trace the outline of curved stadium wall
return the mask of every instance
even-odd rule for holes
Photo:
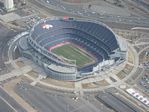
[[[21,38],[19,42],[19,49],[21,53],[23,56],[31,59],[45,70],[48,76],[55,79],[62,80],[76,80],[81,79],[94,74],[94,72],[95,72],[93,68],[97,66],[101,63],[107,60],[114,60],[115,63],[120,60],[122,60],[120,56],[115,54],[120,51],[119,44],[115,35],[109,27],[104,24],[100,22],[90,20],[71,18],[55,18],[53,19],[45,19],[41,20],[34,25],[30,32],[27,36]],[[50,48],[64,42],[70,42],[75,44],[79,46],[84,49],[91,54],[96,58],[96,62],[80,68],[74,63],[70,63],[71,60],[69,61],[61,57],[56,54],[51,52],[49,49]]]

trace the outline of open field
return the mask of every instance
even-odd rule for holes
[[[82,67],[82,66],[90,64],[94,62],[94,58],[93,60],[92,57],[88,54],[74,45],[72,44],[68,44],[52,49],[52,52],[55,53],[55,54],[63,57],[70,60],[76,60],[76,65],[80,67]]]

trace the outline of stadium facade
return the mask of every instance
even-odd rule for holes
[[[23,37],[19,40],[18,47],[21,54],[23,56],[30,59],[36,63],[43,68],[49,77],[59,80],[65,80],[74,81],[93,76],[96,74],[94,73],[99,73],[100,75],[100,71],[102,71],[106,70],[115,65],[119,65],[121,63],[125,61],[127,52],[127,43],[116,35],[114,33],[109,27],[104,24],[100,22],[91,20],[74,18],[54,18],[50,19],[43,19],[36,23],[30,31],[29,34]],[[75,61],[76,60],[70,60],[58,55],[51,52],[50,48],[53,48],[59,44],[64,43],[69,42],[73,43],[91,54],[96,58],[96,62],[93,63],[88,65],[84,65],[83,67],[78,67],[75,63],[71,63]]]

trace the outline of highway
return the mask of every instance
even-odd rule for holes
[[[1,100],[2,98],[5,102],[5,104],[3,103],[4,106],[6,106],[2,108],[6,109],[13,110],[16,112],[26,112],[26,110],[22,107],[11,97],[0,87],[0,106],[0,108],[2,104],[1,103],[2,103]],[[6,111],[2,110],[4,111],[0,111],[1,112],[8,112]],[[1,107],[0,110],[2,109]],[[7,111],[10,112],[12,111]],[[6,103],[7,101],[7,105]]]
[[[5,65],[5,62],[8,61],[8,53],[7,55],[8,47],[9,47],[7,43],[10,41],[8,40],[11,40],[14,36],[18,34],[19,30],[18,32],[15,32],[10,29],[6,27],[0,22],[0,35],[1,33],[0,38],[0,75],[7,73],[12,70],[12,67],[8,66]]]
[[[11,35],[9,35],[13,33],[9,31],[11,30],[9,30],[0,23],[0,35],[1,33],[0,38],[0,74],[2,74],[7,71],[6,68],[5,63],[4,65],[5,58],[6,60],[6,55],[5,54],[7,50],[6,50],[8,46],[6,45],[7,41],[11,38]]]
[[[15,112],[15,108],[14,110],[13,107],[9,106],[9,104],[7,104],[7,100],[6,102],[1,96],[0,98],[0,112]]]
[[[120,16],[106,15],[102,15],[96,12],[93,12],[88,9],[84,9],[84,8],[73,5],[67,4],[64,3],[59,0],[31,0],[28,2],[32,2],[32,3],[44,6],[44,8],[47,8],[62,12],[67,13],[68,13],[82,17],[86,17],[88,18],[97,20],[107,22],[113,22],[117,23],[126,24],[138,26],[144,26],[148,27],[149,25],[149,19],[147,18],[134,17],[130,16],[128,17]],[[50,2],[47,2],[48,1]]]
[[[9,48],[7,43],[16,35],[17,35],[18,32],[15,32],[10,29],[7,27],[2,23],[0,23],[0,35],[1,33],[0,38],[0,76],[1,78],[6,76],[2,75],[5,74],[9,72],[13,69],[10,65],[7,64],[6,66],[5,63],[8,59],[8,53],[7,55],[8,48]],[[27,111],[23,108],[11,97],[0,87],[0,112],[25,112]]]

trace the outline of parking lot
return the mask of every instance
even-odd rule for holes
[[[144,92],[149,93],[149,71],[146,71],[142,77],[140,77],[140,79],[138,81],[138,85],[142,88]]]
[[[21,83],[23,84],[18,84],[15,88],[16,93],[19,95],[26,101],[34,108],[40,112],[72,112],[102,112],[98,107],[98,110],[95,106],[84,99],[82,98],[80,99],[72,98],[65,96],[54,94],[41,90],[36,87],[30,86],[29,84]]]
[[[20,112],[26,112],[26,110],[21,106],[11,97],[0,87],[0,112],[15,112],[13,111],[17,112],[15,111]]]

